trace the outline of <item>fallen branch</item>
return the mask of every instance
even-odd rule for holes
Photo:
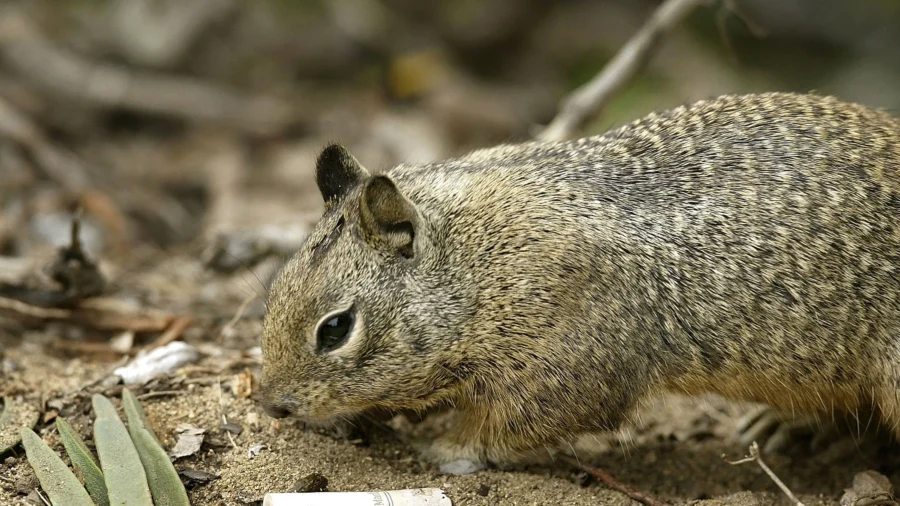
[[[72,190],[80,190],[87,186],[90,178],[85,168],[75,156],[58,148],[48,141],[38,127],[24,114],[2,97],[0,97],[0,137],[7,137],[29,151],[44,173],[67,189]]]
[[[144,351],[148,352],[166,345],[178,339],[188,327],[192,324],[192,319],[185,317],[177,317],[171,324],[167,330],[158,337],[155,341],[148,345],[140,351]]]
[[[626,495],[632,499],[648,506],[670,506],[669,504],[651,496],[619,481],[601,469],[583,464],[573,458],[565,456],[561,458],[571,465],[589,474],[610,488]]]
[[[137,399],[141,401],[148,399],[160,397],[171,396],[180,396],[188,394],[186,391],[174,390],[164,390],[158,391],[150,392],[136,396]]]
[[[233,328],[242,317],[249,304],[258,298],[258,294],[254,293],[248,296],[241,304],[233,317],[226,324],[221,330],[218,335],[218,342],[221,343],[226,334],[232,332]]]
[[[108,239],[116,250],[122,251],[126,241],[124,232],[126,215],[132,214],[140,221],[160,223],[169,228],[174,236],[181,218],[187,214],[177,200],[164,192],[133,191],[128,183],[110,177],[110,171],[95,167],[93,171],[75,154],[53,144],[28,117],[0,95],[0,137],[5,137],[18,144],[23,151],[30,154],[37,167],[44,175],[75,195],[86,212],[94,218],[100,218],[110,234]],[[0,58],[3,52],[3,13],[0,11]],[[95,177],[99,172],[106,177]]]
[[[254,134],[268,135],[281,131],[292,121],[291,105],[270,97],[246,96],[229,89],[202,80],[150,72],[133,71],[121,66],[94,62],[74,53],[55,46],[22,14],[8,6],[0,14],[0,56],[8,66],[32,83],[50,93],[95,107],[118,108],[139,112],[180,118],[192,121],[210,123]]]
[[[0,316],[27,322],[61,321],[79,324],[102,330],[131,330],[137,332],[160,332],[167,328],[173,320],[173,316],[167,313],[151,310],[136,311],[118,299],[108,298],[93,298],[82,301],[78,306],[68,309],[39,307],[6,297],[0,297]]]
[[[751,462],[756,462],[759,466],[769,477],[796,506],[805,506],[768,466],[761,458],[758,444],[754,441],[749,448],[750,455],[737,461],[728,461],[723,453],[722,458],[731,465],[739,465]]]
[[[82,341],[75,341],[63,338],[58,338],[54,341],[52,346],[54,350],[65,351],[81,355],[93,355],[93,359],[110,360],[114,360],[123,354],[110,346],[108,342]]]
[[[666,0],[656,10],[641,29],[631,38],[613,59],[590,81],[572,92],[564,101],[558,114],[546,128],[538,134],[538,140],[555,141],[568,139],[578,131],[602,109],[616,93],[644,67],[665,35],[669,32],[700,5],[709,3],[713,0]]]
[[[0,284],[20,284],[24,282],[26,278],[38,269],[38,262],[32,259],[20,257],[16,257],[0,256]]]
[[[189,2],[168,2],[162,3],[151,0],[119,0],[111,3],[108,9],[111,28],[116,44],[129,61],[145,66],[160,68],[173,66],[184,59],[194,43],[206,33],[209,28],[219,21],[232,15],[239,6],[237,0],[197,0]]]

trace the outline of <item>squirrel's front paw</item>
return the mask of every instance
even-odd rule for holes
[[[459,475],[472,474],[485,468],[486,464],[482,454],[472,445],[462,445],[446,439],[438,439],[427,443],[421,442],[416,445],[419,450],[424,461],[437,465],[442,473],[447,474]]]

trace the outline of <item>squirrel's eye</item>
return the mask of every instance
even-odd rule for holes
[[[344,344],[347,340],[352,329],[354,321],[353,315],[351,311],[346,311],[332,316],[328,319],[321,323],[317,331],[317,348],[320,353],[326,353],[335,350]]]

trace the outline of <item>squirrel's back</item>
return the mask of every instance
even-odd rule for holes
[[[325,148],[317,164],[317,181],[329,208],[304,246],[285,267],[270,291],[263,344],[267,396],[277,413],[297,412],[318,418],[356,413],[372,407],[419,409],[442,402],[452,403],[465,417],[435,448],[440,458],[504,459],[580,433],[618,427],[642,398],[663,389],[716,392],[734,398],[763,401],[794,412],[852,410],[866,401],[876,404],[895,428],[900,427],[900,148],[900,121],[885,113],[820,95],[770,94],[721,97],[649,116],[601,136],[568,142],[507,145],[432,164],[400,166],[383,175],[371,175],[339,145]]]
[[[661,386],[687,390],[710,389],[799,408],[823,408],[820,394],[831,403],[853,405],[856,400],[833,400],[846,395],[855,398],[866,367],[889,367],[882,358],[888,353],[900,372],[900,122],[886,113],[824,96],[773,93],[722,97],[654,114],[604,135],[559,143],[531,142],[476,151],[464,157],[423,167],[399,167],[389,174],[440,230],[447,234],[447,271],[459,271],[481,301],[471,326],[474,334],[509,333],[511,322],[528,321],[518,330],[540,342],[547,327],[568,327],[563,343],[545,343],[551,348],[582,348],[575,335],[598,337],[592,342],[595,367],[630,363],[649,377],[662,378]],[[792,398],[793,383],[817,386]],[[634,387],[623,372],[622,388]],[[746,382],[748,372],[759,376],[759,381]]]

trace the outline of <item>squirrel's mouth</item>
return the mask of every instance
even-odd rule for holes
[[[299,399],[294,395],[285,395],[279,398],[263,399],[262,404],[266,413],[272,418],[281,419],[289,417],[296,418],[312,426],[329,426],[340,420],[355,418],[368,412],[377,410],[398,412],[403,411],[414,411],[423,412],[442,404],[452,397],[454,389],[445,387],[415,396],[402,396],[396,397],[386,394],[373,399],[351,399],[334,397],[330,395],[314,398]]]

